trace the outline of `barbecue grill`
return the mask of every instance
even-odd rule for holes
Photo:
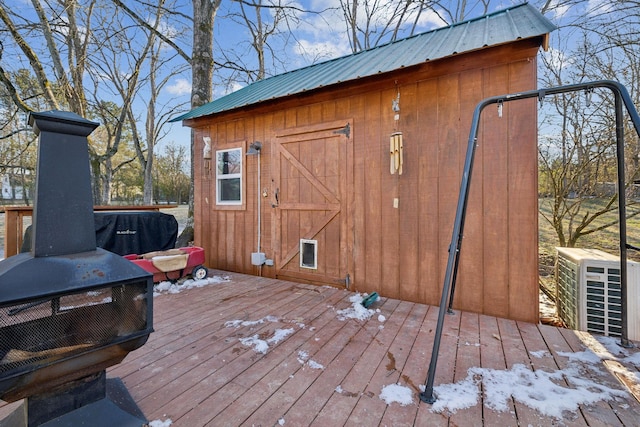
[[[152,331],[152,308],[153,288],[152,275],[120,256],[96,247],[87,137],[98,125],[70,112],[50,111],[30,114],[29,121],[39,139],[36,184],[30,252],[16,255],[0,262],[0,399],[9,402],[25,399],[21,407],[1,422],[0,426],[48,426],[77,425],[142,426],[146,421],[126,392],[122,383],[106,379],[106,368],[121,362],[127,354],[143,345]]]

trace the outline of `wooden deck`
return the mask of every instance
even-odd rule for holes
[[[145,346],[128,355],[124,362],[108,370],[108,377],[120,377],[149,421],[172,419],[172,426],[377,426],[517,426],[541,426],[562,425],[581,426],[638,425],[640,406],[631,393],[608,401],[601,400],[573,411],[565,411],[560,419],[546,416],[511,397],[506,411],[491,409],[486,400],[455,412],[433,413],[431,405],[418,402],[418,388],[426,379],[438,309],[434,307],[384,298],[371,307],[381,310],[368,320],[340,319],[338,311],[351,307],[350,292],[238,274],[215,271],[209,274],[229,277],[229,281],[154,297],[154,332]],[[520,363],[532,370],[556,371],[565,367],[571,362],[566,352],[582,352],[591,338],[588,334],[546,326],[518,322],[464,312],[446,317],[435,385],[453,383],[465,378],[470,366],[507,370]],[[413,404],[387,403],[379,397],[383,387],[397,383],[413,390]],[[588,371],[590,380],[621,390],[626,389],[607,368],[619,361],[609,360]],[[256,335],[269,345],[263,353],[239,340]],[[0,407],[0,418],[5,417],[19,402]],[[277,343],[277,330],[290,332]],[[638,368],[630,364],[629,368],[638,379]]]

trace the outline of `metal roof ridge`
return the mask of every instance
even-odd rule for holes
[[[368,49],[315,63],[258,80],[171,119],[170,122],[191,119],[269,100],[317,89],[339,83],[390,71],[389,63],[398,62],[398,67],[414,65],[420,61],[419,56],[423,57],[422,62],[440,58],[439,53],[449,40],[451,34],[462,32],[449,55],[459,53],[461,48],[466,51],[464,47],[473,25],[484,28],[482,39],[482,48],[493,44],[491,33],[491,24],[492,18],[507,20],[509,29],[515,40],[523,38],[523,33],[515,21],[519,14],[513,15],[513,10],[522,9],[521,15],[527,20],[535,23],[536,31],[551,31],[556,28],[541,12],[526,2],[480,16],[382,44]],[[417,54],[412,56],[410,52],[400,58],[395,52],[404,49]],[[394,56],[393,61],[384,57],[389,55]],[[333,72],[338,68],[342,69],[340,73]],[[531,37],[526,30],[524,37]],[[363,68],[362,64],[369,64]]]
[[[468,32],[469,27],[472,23],[467,23],[464,28],[461,35],[459,37],[454,48],[453,49],[453,54],[457,54],[459,51],[460,46],[463,45],[465,36]]]
[[[521,39],[522,37],[521,33],[518,28],[514,21],[513,17],[509,10],[505,10],[505,16],[507,17],[510,27],[512,31],[516,36],[517,39]]]

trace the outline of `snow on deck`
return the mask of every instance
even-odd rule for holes
[[[640,417],[640,405],[631,392],[638,392],[640,353],[637,348],[621,348],[616,339],[542,325],[537,325],[464,312],[446,316],[435,383],[436,402],[431,406],[418,400],[426,378],[438,311],[435,307],[382,297],[367,310],[359,304],[364,295],[328,287],[320,287],[213,270],[208,280],[156,285],[154,304],[154,332],[145,346],[129,354],[123,363],[108,370],[108,377],[120,377],[152,426],[247,426],[430,425],[485,426],[508,425],[635,425]],[[16,403],[0,407],[0,419],[16,407]]]

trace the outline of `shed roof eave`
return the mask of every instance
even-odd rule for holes
[[[219,114],[229,114],[248,107],[256,108],[271,103],[276,100],[279,102],[284,102],[297,96],[313,94],[341,84],[353,82],[357,80],[376,78],[387,74],[391,74],[395,72],[408,70],[422,66],[428,63],[437,63],[443,61],[449,60],[454,57],[470,54],[490,48],[496,48],[507,45],[514,42],[485,46],[481,48],[459,53],[455,52],[445,57],[433,59],[427,58],[422,62],[408,67],[400,67],[394,70],[363,77],[343,82],[338,82],[332,85],[318,87],[307,91],[287,94],[276,98],[264,99],[260,101],[236,106],[230,109],[226,109],[218,111],[211,111],[200,115],[196,115],[183,119],[178,118],[172,119],[173,122],[182,121],[184,127],[197,127],[197,122],[207,117],[211,118]],[[540,36],[517,40],[518,41],[532,40],[537,38],[541,39],[540,46],[544,48],[545,43],[548,43],[548,34]],[[188,113],[194,114],[197,110],[193,110]]]
[[[385,74],[422,65],[426,62],[445,60],[452,57],[523,40],[538,39],[543,49],[549,49],[549,35],[556,27],[536,9],[527,2],[471,20],[440,28],[343,57],[330,60],[291,71],[259,81],[192,110],[170,120],[172,122],[183,121],[233,111],[255,105],[262,105],[276,99],[286,99],[292,96],[311,93],[348,82]],[[490,19],[494,25],[487,25]],[[430,44],[424,45],[426,39]],[[390,57],[396,58],[390,61]]]

